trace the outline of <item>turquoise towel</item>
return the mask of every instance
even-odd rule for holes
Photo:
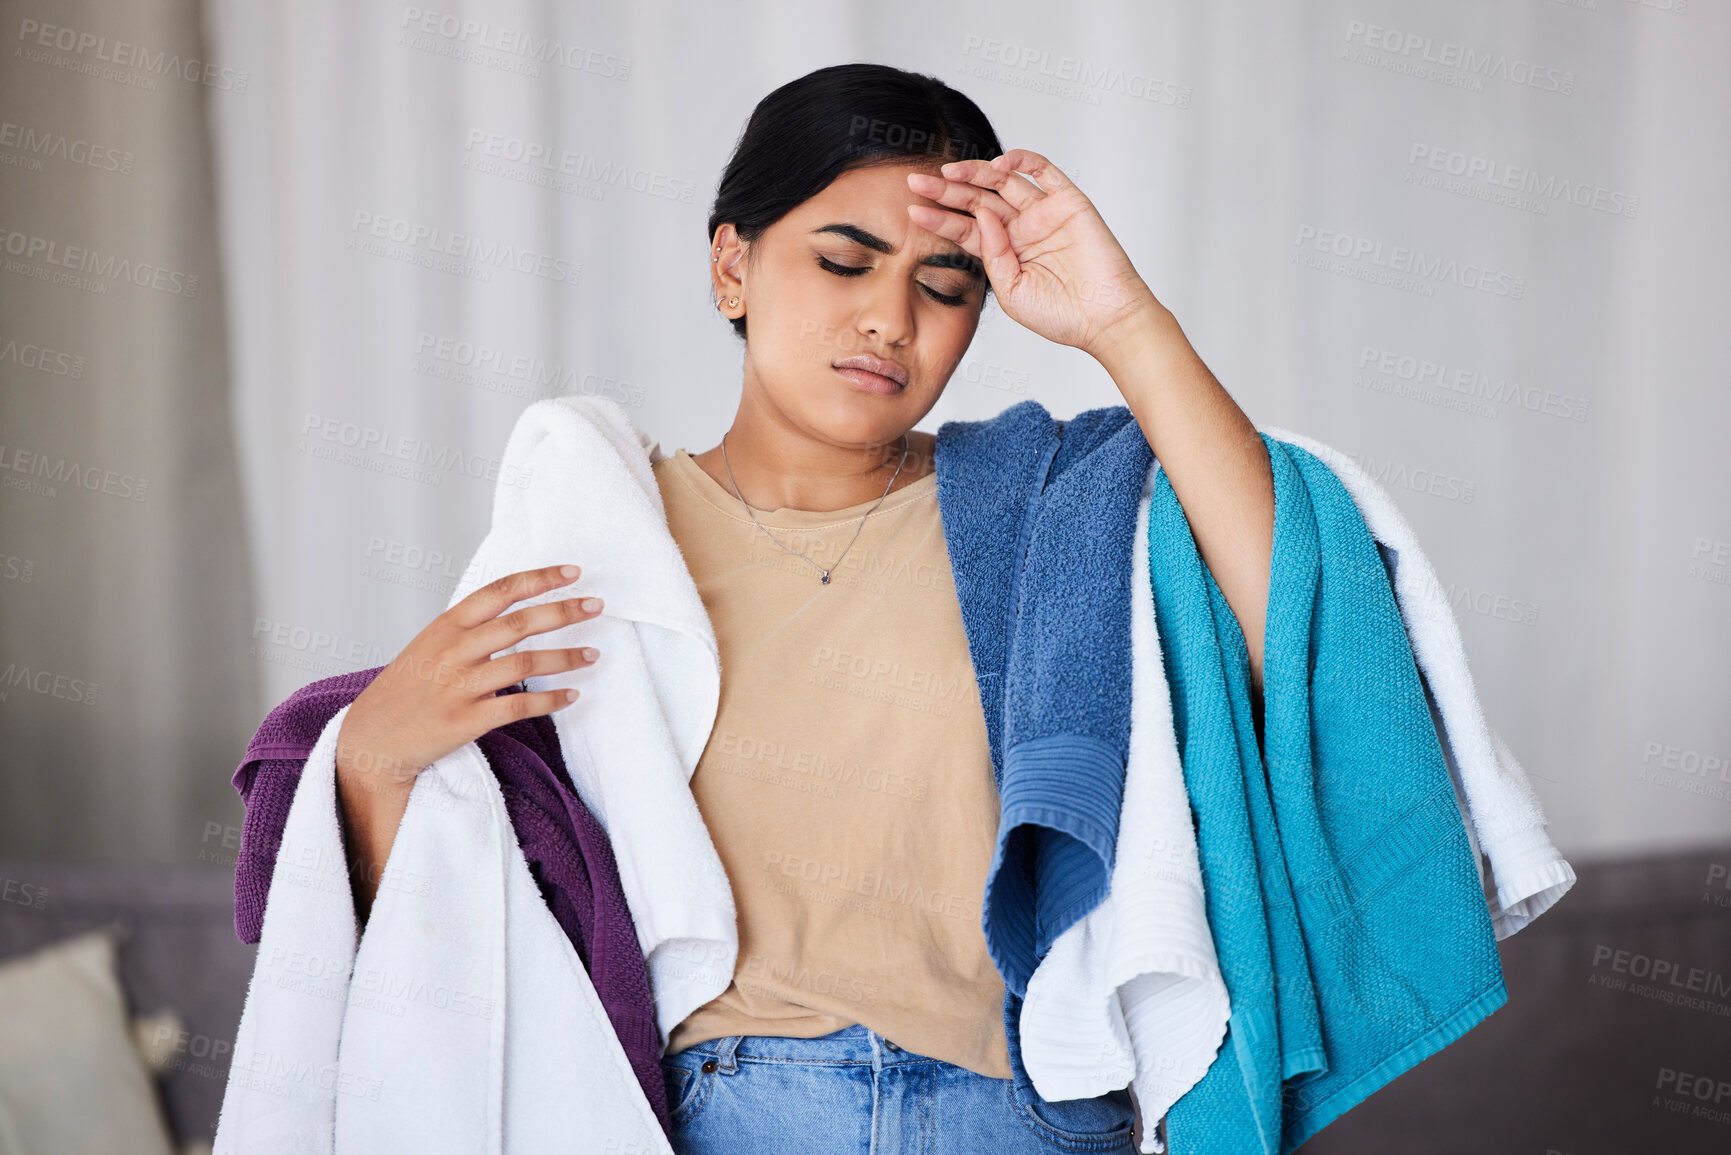
[[[1264,436],[1275,478],[1276,520],[1264,655],[1263,718],[1252,713],[1244,635],[1197,552],[1187,521],[1162,471],[1152,497],[1148,541],[1156,615],[1185,781],[1196,820],[1209,920],[1232,1008],[1226,1040],[1206,1076],[1167,1113],[1165,1131],[1172,1155],[1283,1155],[1387,1082],[1464,1033],[1507,1000],[1494,935],[1444,757],[1382,558],[1349,494],[1325,464],[1296,446]]]

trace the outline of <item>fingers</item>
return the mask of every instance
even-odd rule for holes
[[[946,206],[976,215],[982,212],[992,212],[1005,222],[1017,215],[1019,208],[991,189],[964,182],[962,177],[942,178],[923,173],[912,172],[907,177],[910,188],[917,193]],[[1019,181],[1023,186],[1033,191],[1026,181]]]
[[[1006,173],[1019,172],[1031,177],[1043,192],[1076,187],[1049,159],[1040,154],[1026,149],[1015,149],[1003,154],[989,162],[989,168]],[[957,162],[962,163],[981,163],[977,162]]]
[[[490,730],[504,724],[529,717],[549,714],[570,704],[573,699],[567,696],[568,692],[564,690],[528,691],[494,697],[482,705],[482,720]]]
[[[957,243],[969,254],[980,260],[995,291],[1002,293],[1009,292],[1022,270],[1009,239],[1006,225],[990,212],[981,213],[978,217],[954,213],[924,205],[908,205],[907,211],[913,223]]]
[[[959,187],[992,190],[1006,204],[1019,213],[1038,203],[1050,192],[1074,186],[1065,175],[1041,155],[1027,150],[1013,150],[989,161],[974,159],[946,163],[941,167],[942,179],[956,183]]]
[[[580,567],[575,565],[546,567],[509,574],[479,588],[461,600],[448,611],[450,622],[462,628],[471,628],[496,617],[509,606],[571,582],[580,574]]]
[[[520,608],[471,628],[455,651],[461,659],[480,662],[497,652],[511,648],[527,637],[598,617],[605,610],[602,599],[593,597],[563,599]]]
[[[908,212],[913,222],[921,227],[957,243],[972,256],[980,258],[979,234],[976,218],[923,205],[908,205]]]
[[[599,652],[593,647],[522,649],[493,659],[477,667],[472,673],[472,684],[478,694],[493,694],[505,687],[527,679],[592,666],[598,661]]]

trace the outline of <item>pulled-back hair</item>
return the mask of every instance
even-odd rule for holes
[[[1003,150],[984,112],[968,97],[934,77],[875,63],[856,62],[820,68],[771,91],[756,105],[723,172],[708,221],[708,235],[712,241],[720,224],[732,222],[741,240],[751,242],[792,209],[823,190],[845,171],[874,164],[995,158]],[[730,321],[741,339],[747,334],[744,316]]]

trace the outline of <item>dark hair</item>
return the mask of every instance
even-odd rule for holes
[[[757,103],[722,174],[707,225],[711,240],[722,223],[732,222],[742,240],[751,242],[787,213],[821,191],[848,170],[877,163],[993,159],[1003,151],[987,117],[970,98],[934,77],[875,63],[857,62],[819,68],[774,90]],[[746,335],[745,317],[730,320],[740,338]]]

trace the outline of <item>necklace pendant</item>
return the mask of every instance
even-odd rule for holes
[[[822,584],[830,584],[830,572],[826,569],[822,574]]]

